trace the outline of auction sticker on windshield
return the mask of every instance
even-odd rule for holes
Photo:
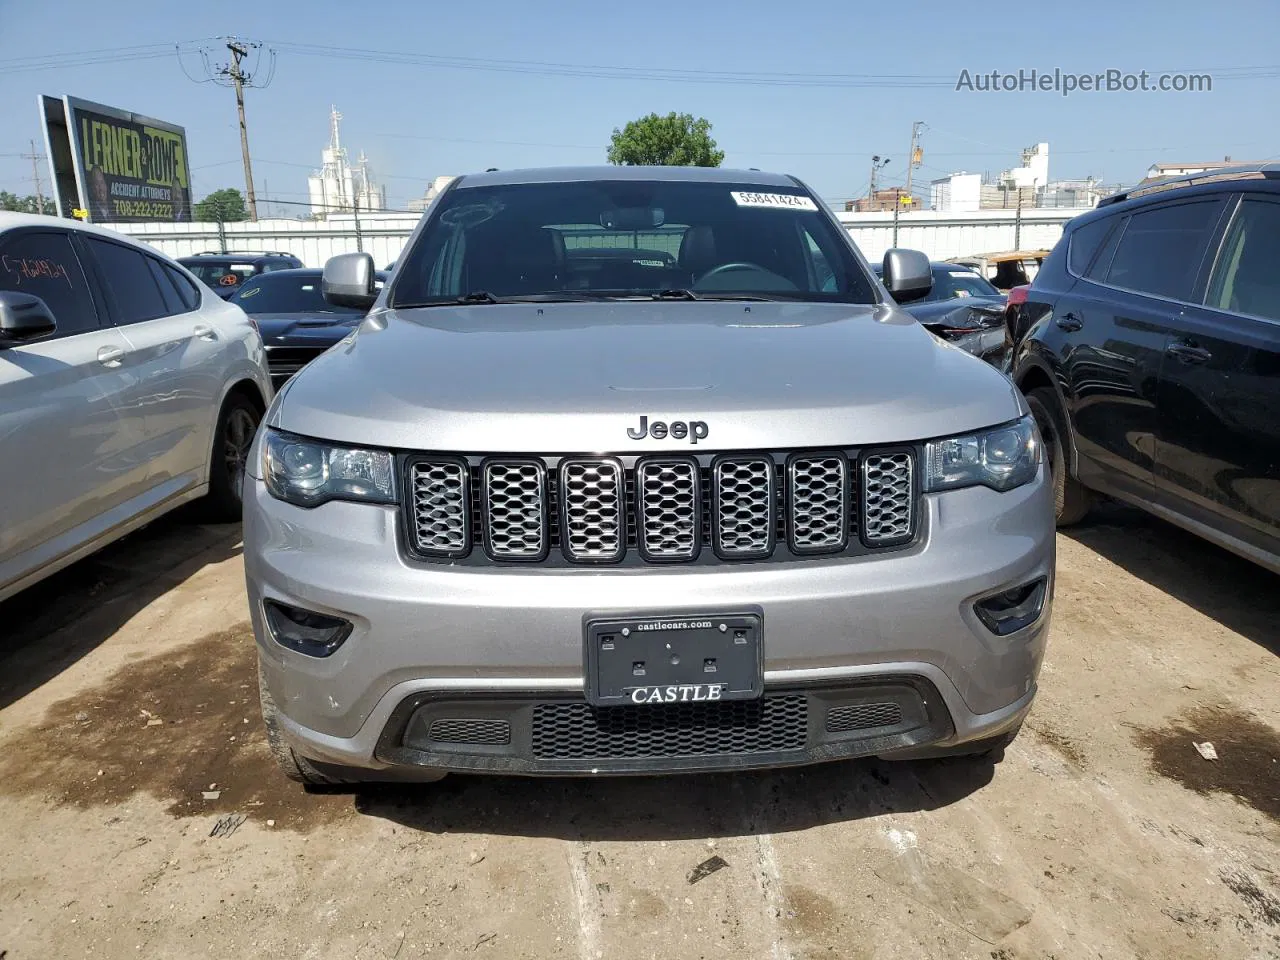
[[[810,211],[815,211],[819,208],[810,197],[797,195],[743,192],[731,191],[731,195],[738,206],[805,210]]]

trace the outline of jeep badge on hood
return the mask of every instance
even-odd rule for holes
[[[699,440],[708,438],[709,432],[708,423],[701,421],[673,421],[669,424],[660,420],[650,423],[647,416],[641,414],[638,428],[627,428],[627,434],[631,439],[638,440],[643,439],[647,436],[660,440],[670,437],[677,440],[689,439],[690,443],[696,445]]]

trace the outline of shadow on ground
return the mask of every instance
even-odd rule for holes
[[[1098,506],[1084,524],[1061,532],[1136,576],[1272,652],[1280,656],[1280,577],[1209,542],[1137,509],[1110,503]]]
[[[39,687],[96,648],[143,608],[206,566],[239,554],[240,525],[199,525],[194,505],[177,510],[0,604],[0,710]]]
[[[428,786],[362,787],[355,795],[356,811],[428,833],[473,833],[599,841],[674,840],[789,832],[881,815],[931,810],[949,806],[991,782],[994,772],[993,760],[971,758],[890,763],[874,759],[832,762],[808,767],[735,774],[596,779],[550,779],[451,777]]]

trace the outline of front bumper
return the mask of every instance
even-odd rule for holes
[[[260,480],[246,480],[245,559],[251,612],[266,683],[281,713],[281,730],[301,754],[317,761],[394,777],[450,770],[534,774],[644,773],[774,766],[964,744],[1016,728],[1029,708],[1048,635],[1055,549],[1050,487],[1044,469],[1036,481],[1008,494],[976,488],[923,497],[925,535],[914,547],[882,556],[690,568],[558,569],[466,567],[409,562],[398,551],[395,509],[335,501],[309,511],[271,499]],[[778,699],[788,731],[760,730],[767,718],[721,714],[640,719],[645,707],[604,718],[584,705],[583,618],[641,611],[663,614],[749,608],[763,611],[765,711]],[[350,637],[329,658],[312,658],[277,645],[265,628],[262,603],[268,598],[345,618],[355,625]],[[1040,619],[1010,636],[998,637],[985,628],[972,609],[973,600],[1044,576],[1050,581]],[[832,730],[831,710],[839,708],[886,721]],[[682,752],[663,745],[687,735],[704,738]],[[705,740],[709,728],[727,731],[722,740]],[[897,702],[897,717],[882,707]]]

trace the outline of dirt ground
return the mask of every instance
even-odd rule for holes
[[[0,606],[0,960],[47,958],[328,957],[655,958],[1279,958],[1280,930],[1280,579],[1141,514],[1113,509],[1061,540],[1053,638],[1033,715],[1002,761],[848,762],[775,773],[691,778],[592,781],[449,778],[435,785],[310,795],[275,772],[262,737],[236,530],[167,519]],[[1202,760],[1192,742],[1215,744],[1218,760]]]

